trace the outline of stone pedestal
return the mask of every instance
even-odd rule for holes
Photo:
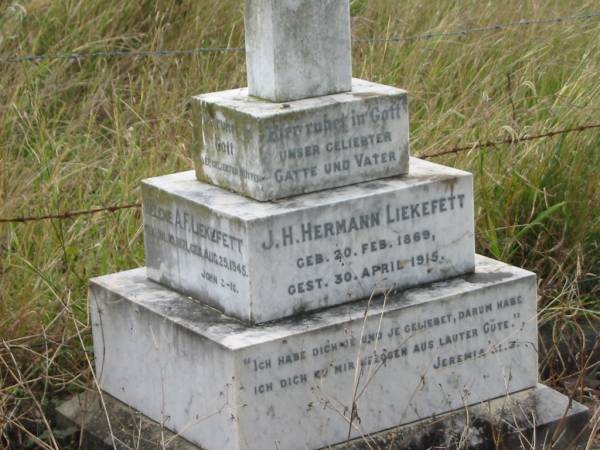
[[[404,288],[463,274],[474,270],[474,231],[472,177],[469,173],[412,158],[410,175],[402,177],[389,178],[269,203],[261,203],[195,180],[192,172],[174,174],[143,181],[143,194],[147,274],[151,279],[199,299],[231,315],[251,323],[259,323],[367,297],[375,291],[381,292],[396,288]]]
[[[536,279],[532,273],[479,256],[476,273],[370,300],[356,302],[258,327],[247,325],[148,280],[143,269],[93,279],[90,292],[98,380],[103,390],[205,449],[318,449],[347,439],[350,420],[353,438],[447,412],[537,385],[537,364]]]
[[[407,94],[403,90],[355,79],[350,92],[290,102],[285,104],[268,102],[250,96],[245,88],[201,95],[192,99],[194,131],[193,154],[198,179],[242,194],[261,201],[271,200],[389,176],[408,173],[409,141]]]

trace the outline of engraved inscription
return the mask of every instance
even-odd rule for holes
[[[279,238],[274,237],[274,231],[269,228],[267,238],[262,244],[263,250],[269,250],[274,247],[279,248],[280,245],[284,247],[317,240],[326,239],[340,235],[389,225],[399,222],[412,220],[433,215],[437,215],[465,208],[465,193],[441,198],[437,198],[422,202],[399,206],[388,204],[382,209],[358,215],[346,217],[333,221],[328,221],[320,223],[308,222],[299,224],[299,226],[290,226],[280,229]],[[408,235],[398,237],[397,245],[408,244],[421,240],[420,234],[416,234],[412,237]],[[424,240],[432,238],[430,232],[425,231],[422,236]]]
[[[261,381],[252,389],[256,396],[309,383],[317,384],[330,377],[351,376],[366,370],[378,371],[380,367],[390,367],[402,361],[403,367],[421,367],[425,376],[430,371],[438,372],[461,366],[467,374],[469,370],[468,365],[478,360],[502,353],[533,351],[532,344],[523,339],[523,330],[527,323],[520,317],[525,306],[522,293],[507,297],[492,299],[485,303],[419,319],[394,317],[394,312],[385,315],[381,326],[371,323],[362,331],[360,327],[354,328],[355,334],[348,335],[348,330],[339,331],[325,342],[307,345],[300,343],[303,347],[279,354],[267,355],[251,355],[244,358],[243,363],[245,368],[255,375],[249,378]],[[338,334],[344,334],[344,338],[335,340]],[[286,341],[286,348],[294,346]]]
[[[277,120],[269,120],[263,125],[258,121],[250,125],[237,116],[227,117],[217,109],[207,108],[202,115],[204,149],[197,156],[200,163],[208,168],[253,182],[260,183],[269,180],[282,187],[286,185],[298,186],[314,180],[338,176],[349,176],[354,173],[397,167],[406,156],[408,141],[406,102],[403,98],[383,96],[377,99],[372,98],[349,105],[323,106],[326,112],[296,115],[290,114],[278,116]],[[260,149],[255,159],[248,161],[255,169],[248,170],[249,165],[241,162],[255,144]],[[253,127],[258,144],[252,143],[248,133]]]
[[[244,262],[243,254],[244,242],[242,238],[209,225],[193,213],[181,207],[167,208],[147,199],[144,203],[144,214],[149,219],[144,222],[145,239],[157,241],[200,261],[199,268],[199,277],[214,288],[236,295],[241,294],[237,279],[248,278],[249,274],[248,269]]]
[[[262,292],[267,292],[288,304],[308,299],[320,306],[328,306],[330,295],[342,296],[362,288],[361,295],[368,295],[374,287],[389,289],[409,277],[453,266],[457,257],[454,242],[469,234],[469,228],[451,238],[441,231],[444,220],[438,221],[443,216],[450,216],[452,220],[469,206],[467,188],[456,186],[446,187],[442,185],[435,190],[429,190],[416,201],[410,202],[406,196],[399,200],[392,196],[381,202],[367,203],[365,207],[356,206],[306,214],[302,210],[265,223],[250,237],[246,236],[249,251],[256,255],[254,267],[260,271],[265,264],[273,265],[270,284],[259,287]],[[149,201],[145,206],[145,214],[154,220],[145,222],[146,237],[167,245],[196,259],[199,265],[189,264],[189,271],[197,270],[199,284],[210,286],[212,291],[231,295],[240,293],[239,282],[250,277],[250,268],[243,253],[244,246],[242,237],[209,225],[204,217],[198,217],[181,205],[166,208]],[[248,301],[245,296],[239,300]]]
[[[249,180],[256,182],[262,181],[265,178],[261,176],[239,167],[220,161],[210,158],[204,155],[200,155],[200,160],[202,163],[204,165],[218,170],[224,172]]]

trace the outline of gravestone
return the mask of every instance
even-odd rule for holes
[[[317,449],[437,416],[525,390],[537,390],[536,275],[475,254],[472,176],[466,172],[408,157],[407,93],[400,90],[350,78],[348,0],[247,0],[248,88],[194,97],[195,170],[144,180],[142,190],[146,267],[92,279],[90,298],[98,383],[104,391],[205,450],[236,449]]]

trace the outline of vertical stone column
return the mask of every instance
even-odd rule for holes
[[[246,45],[249,94],[274,102],[283,102],[350,91],[352,74],[349,0],[246,0]]]

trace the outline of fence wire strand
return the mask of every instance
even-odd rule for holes
[[[0,58],[0,64],[30,63],[51,60],[81,60],[93,58],[158,57],[166,57],[189,56],[212,53],[245,52],[245,48],[237,47],[201,47],[192,49],[170,50],[166,49],[160,50],[128,50],[106,51],[96,51],[85,53],[77,53],[30,55],[15,56]],[[538,25],[560,25],[570,23],[600,19],[600,12],[595,12],[576,15],[537,19],[523,19],[513,22],[480,27],[467,28],[449,31],[431,32],[409,36],[395,36],[383,38],[364,38],[354,39],[355,43],[384,43],[388,42],[395,43],[420,41],[448,37],[458,37],[487,32],[497,32],[522,27]]]
[[[20,217],[9,219],[4,219],[0,218],[0,223],[21,223],[32,222],[55,219],[63,220],[73,218],[80,216],[109,212],[115,212],[121,210],[132,209],[141,207],[141,203],[133,203],[135,204],[116,205],[86,210],[77,211],[60,213],[60,214],[38,216]]]
[[[431,32],[423,34],[408,36],[396,36],[385,38],[357,39],[356,42],[372,42],[376,43],[381,42],[410,42],[422,40],[429,40],[437,38],[466,36],[470,34],[474,34],[488,32],[496,32],[521,27],[537,25],[544,25],[563,24],[600,18],[600,13],[588,13],[584,14],[540,19],[523,19],[513,22],[482,27],[467,28],[451,31]]]
[[[526,135],[516,138],[509,138],[497,141],[477,142],[471,145],[460,146],[434,153],[421,155],[418,158],[426,159],[464,152],[466,151],[497,147],[503,145],[513,144],[525,142],[577,132],[600,128],[600,124],[587,124],[583,125],[559,130],[555,130],[539,134],[531,135]]]
[[[531,135],[525,135],[520,137],[494,141],[478,142],[469,145],[459,146],[435,153],[418,155],[416,156],[421,159],[429,159],[468,151],[479,150],[487,148],[493,148],[504,145],[508,145],[548,138],[595,129],[600,129],[600,123],[596,124],[587,124],[569,128],[554,130],[539,134]],[[132,203],[134,204],[115,205],[86,210],[67,212],[51,215],[35,216],[11,218],[0,218],[0,224],[5,223],[21,223],[34,222],[53,219],[64,220],[74,218],[81,216],[110,212],[114,213],[121,210],[136,209],[141,208],[141,203]]]

